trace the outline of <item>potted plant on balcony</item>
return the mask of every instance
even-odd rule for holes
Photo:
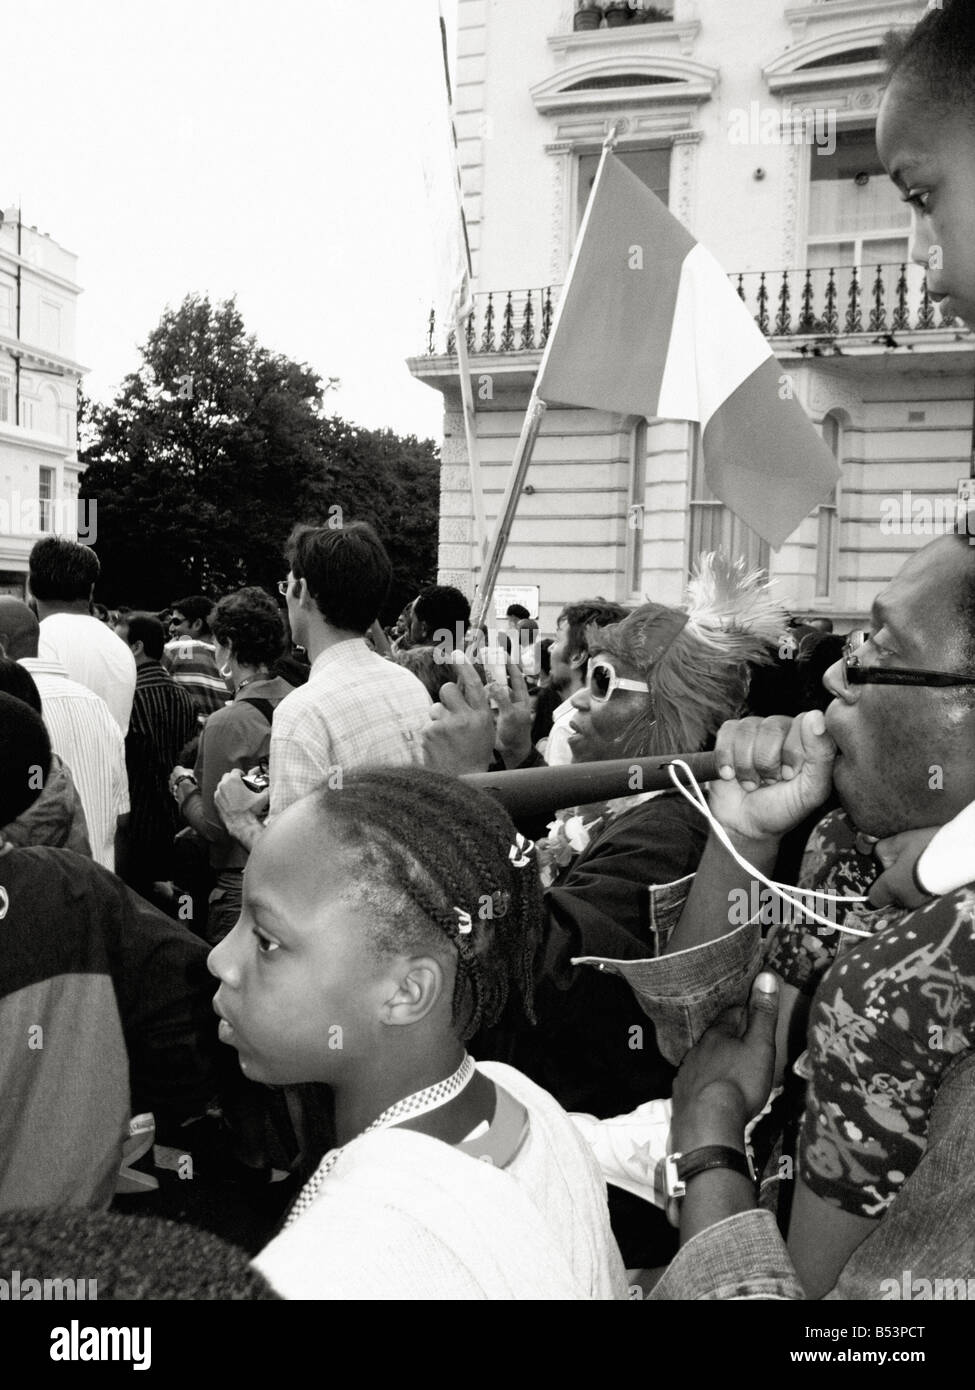
[[[666,21],[670,21],[674,18],[672,12],[657,5],[645,3],[641,0],[632,18],[632,23],[648,23]]]
[[[574,31],[592,30],[599,28],[603,17],[602,5],[599,0],[577,0],[577,6],[574,18]]]
[[[613,0],[606,7],[605,13],[607,28],[619,27],[630,23],[634,10],[628,0]]]

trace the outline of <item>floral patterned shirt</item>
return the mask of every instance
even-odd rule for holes
[[[862,939],[813,924],[780,929],[767,949],[766,962],[786,981],[813,996],[808,1037],[808,1092],[799,1148],[799,1171],[810,1190],[845,1210],[864,1217],[881,1217],[917,1165],[927,1146],[927,1127],[933,1097],[947,1067],[975,1043],[975,885],[969,885],[912,909],[857,906],[839,909],[847,923],[872,934]],[[802,886],[844,895],[863,894],[878,871],[871,848],[861,842],[845,813],[835,811],[820,822],[810,837],[802,872]]]

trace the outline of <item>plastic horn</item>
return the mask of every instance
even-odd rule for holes
[[[654,757],[617,760],[465,775],[464,781],[495,796],[512,816],[542,815],[564,807],[587,804],[648,791],[670,789],[673,784],[667,767],[676,757],[688,764],[698,781],[702,783],[718,778],[714,753],[674,753]]]

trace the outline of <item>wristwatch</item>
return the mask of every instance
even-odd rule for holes
[[[749,1160],[742,1151],[726,1146],[713,1145],[700,1147],[685,1154],[675,1153],[667,1156],[664,1163],[665,1190],[667,1199],[682,1199],[686,1194],[686,1185],[694,1177],[706,1171],[722,1168],[737,1172],[753,1181],[754,1177]]]

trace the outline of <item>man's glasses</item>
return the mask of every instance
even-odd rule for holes
[[[588,689],[591,701],[601,703],[608,701],[615,690],[619,689],[637,692],[649,693],[649,687],[645,682],[619,677],[611,663],[605,658],[590,660],[587,673]]]
[[[870,632],[860,630],[850,634],[844,646],[842,668],[847,686],[867,684],[940,687],[975,686],[975,677],[952,673],[919,669],[903,669],[861,665],[860,653],[870,638]]]

